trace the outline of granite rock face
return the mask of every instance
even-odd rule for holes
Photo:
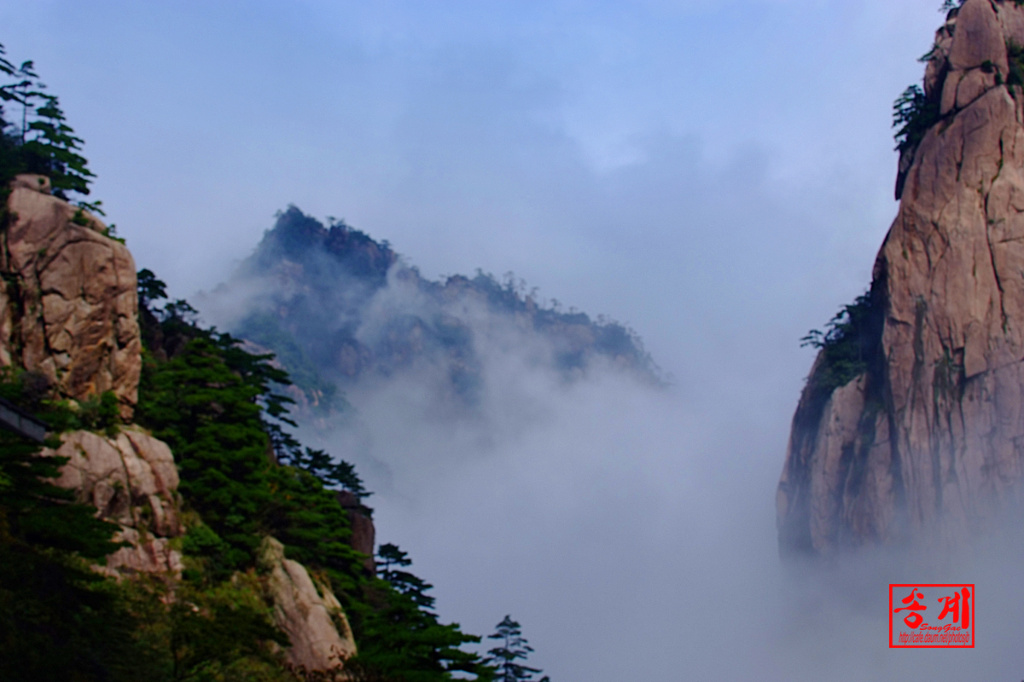
[[[372,517],[372,511],[362,503],[358,496],[348,491],[337,491],[337,497],[338,501],[347,514],[350,522],[352,534],[349,543],[354,550],[367,556],[364,564],[370,573],[374,574],[376,570],[374,561],[375,547],[375,527]]]
[[[12,184],[6,207],[12,217],[0,243],[0,365],[14,365],[43,374],[64,396],[80,400],[111,390],[118,396],[123,417],[130,418],[137,399],[137,386],[141,368],[141,345],[137,316],[136,272],[132,256],[123,244],[105,235],[106,228],[96,217],[49,194],[49,181],[41,176],[21,175]]]
[[[135,264],[125,245],[107,236],[105,226],[92,215],[50,194],[49,180],[42,176],[20,175],[11,184],[7,204],[8,228],[0,234],[0,365],[25,369],[61,397],[84,401],[111,390],[118,398],[122,417],[129,423],[137,403],[142,354]],[[180,515],[179,474],[169,446],[130,423],[111,436],[82,430],[60,434],[61,444],[57,449],[43,448],[41,456],[68,458],[54,484],[73,491],[78,501],[96,507],[97,516],[120,526],[113,540],[127,543],[95,569],[120,578],[140,574],[158,575],[174,586],[184,567],[177,540],[186,532]],[[314,580],[300,563],[285,558],[282,544],[268,537],[260,550],[266,596],[275,606],[275,621],[292,641],[285,655],[294,668],[344,679],[343,661],[355,654],[355,642],[344,611],[329,587]],[[361,550],[373,555],[373,525],[368,510],[353,497],[352,513]]]
[[[356,645],[346,617],[338,600],[327,585],[313,580],[304,566],[296,561],[285,558],[283,544],[271,537],[266,537],[260,548],[260,567],[267,575],[267,591],[274,608],[274,623],[289,636],[291,644],[285,654],[293,667],[308,671],[332,672],[343,680],[344,661],[356,654]]]
[[[68,457],[55,485],[75,491],[78,501],[93,504],[101,518],[118,524],[121,528],[114,540],[131,543],[106,558],[106,571],[116,573],[152,573],[176,576],[182,571],[181,553],[170,547],[170,540],[184,533],[179,514],[180,503],[177,491],[179,479],[171,451],[166,444],[139,430],[128,427],[112,438],[86,431],[64,433],[61,446],[55,450],[43,449],[42,455]]]
[[[787,458],[777,495],[777,515],[782,553],[826,554],[861,545],[955,545],[983,529],[991,518],[1021,504],[1024,476],[1024,91],[1021,86],[1024,9],[1013,2],[967,0],[939,31],[925,74],[925,92],[939,112],[918,146],[906,153],[900,208],[875,262],[871,298],[878,320],[877,335],[863,341],[873,350],[860,375],[830,392],[819,390],[828,362],[824,350],[815,364],[794,418]]]

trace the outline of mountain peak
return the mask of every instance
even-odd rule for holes
[[[328,383],[346,390],[375,379],[387,380],[411,371],[431,384],[439,404],[475,405],[487,380],[485,356],[533,352],[532,363],[566,379],[582,375],[602,363],[625,370],[646,381],[659,382],[658,372],[635,333],[620,324],[600,318],[596,321],[580,311],[542,305],[514,276],[503,282],[479,270],[474,277],[455,275],[440,281],[427,280],[416,268],[405,265],[386,240],[380,242],[341,221],[331,221],[329,228],[292,206],[278,215],[276,223],[230,281],[211,296],[228,301],[233,317],[226,325],[234,334],[274,351],[312,403],[333,391]],[[216,299],[204,303],[205,309],[216,309]],[[501,335],[517,336],[514,343]],[[247,299],[244,292],[259,292]],[[238,291],[245,299],[239,304]]]
[[[901,206],[876,259],[870,293],[841,311],[826,334],[808,339],[821,348],[796,411],[777,500],[780,546],[785,553],[829,554],[847,546],[903,544],[947,546],[964,542],[996,515],[1019,502],[1024,473],[1020,443],[1024,442],[1024,216],[1024,8],[1018,3],[966,0],[939,30],[928,58],[923,90],[911,87],[897,103],[897,122],[903,122],[898,190]]]

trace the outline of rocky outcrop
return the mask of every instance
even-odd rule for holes
[[[337,491],[337,498],[339,503],[348,515],[352,533],[349,543],[354,550],[367,556],[364,562],[368,572],[375,575],[376,569],[374,560],[375,548],[375,527],[372,518],[372,510],[363,504],[358,496],[349,491]]]
[[[1021,56],[1024,43],[1024,8],[1013,2],[967,0],[939,31],[925,77],[925,93],[939,114],[909,158],[899,211],[875,262],[871,300],[881,323],[859,342],[871,351],[859,375],[832,391],[822,390],[829,363],[827,348],[821,351],[797,409],[777,499],[781,550],[828,554],[847,546],[909,543],[948,546],[985,527],[990,518],[1020,504],[1024,477],[1024,97]]]
[[[123,416],[129,419],[137,398],[137,386],[141,368],[141,346],[137,316],[136,272],[132,256],[123,244],[107,236],[105,226],[91,214],[49,194],[49,181],[41,176],[21,175],[12,184],[6,206],[11,219],[0,243],[0,365],[15,365],[43,374],[64,396],[81,400],[110,390],[118,396]]]
[[[274,623],[288,635],[291,645],[286,652],[287,659],[294,668],[308,671],[334,671],[341,680],[344,661],[356,654],[356,647],[351,629],[339,602],[326,584],[312,579],[303,565],[295,561],[285,558],[283,545],[274,538],[266,537],[260,548],[260,566],[267,576],[267,589],[269,598],[274,607]]]
[[[55,450],[43,449],[43,456],[59,456],[69,458],[55,483],[61,487],[75,491],[78,501],[95,505],[101,518],[119,524],[120,530],[114,540],[130,543],[106,558],[106,571],[113,573],[146,573],[176,576],[182,571],[181,553],[171,547],[171,539],[182,535],[183,530],[179,515],[178,474],[171,451],[166,444],[135,428],[126,428],[113,438],[86,431],[75,431],[62,435],[62,445]]]
[[[91,214],[49,194],[49,181],[43,176],[19,175],[11,184],[7,203],[6,230],[0,233],[0,365],[23,368],[41,395],[54,388],[58,396],[83,401],[109,391],[117,395],[123,419],[129,422],[136,404],[142,353],[134,261],[124,245],[108,236],[106,227]],[[96,569],[119,578],[140,573],[160,576],[173,586],[184,568],[176,539],[184,535],[178,491],[179,474],[168,445],[129,423],[110,436],[81,430],[62,434],[59,448],[42,450],[42,455],[68,458],[54,483],[75,493],[77,501],[94,505],[98,516],[120,526],[113,540],[124,544]],[[269,538],[260,552],[268,598],[274,605],[277,624],[292,640],[287,655],[293,667],[313,671],[336,671],[355,651],[354,640],[342,607],[326,585],[315,583],[301,563],[285,559],[281,544]],[[373,527],[368,515],[354,519],[359,539],[373,548]],[[177,342],[173,339],[161,339],[160,350]],[[356,500],[353,516],[365,509]]]

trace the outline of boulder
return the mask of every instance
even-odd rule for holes
[[[992,64],[1002,73],[1007,73],[1007,57],[1003,29],[992,0],[966,0],[959,10],[956,21],[956,28],[949,57],[952,69],[964,70],[979,67],[988,62]]]
[[[274,607],[274,622],[291,640],[285,655],[292,667],[309,672],[331,672],[341,679],[344,661],[356,654],[356,645],[346,617],[336,597],[323,582],[315,583],[304,566],[298,562],[285,558],[283,544],[271,537],[266,537],[260,546],[259,555],[260,568],[267,576],[267,589],[269,598]]]
[[[138,324],[135,264],[125,245],[107,236],[105,226],[92,214],[49,194],[49,181],[41,176],[21,175],[13,181],[7,203],[10,220],[0,242],[0,274],[4,279],[0,292],[0,364],[15,365],[44,374],[63,396],[82,400],[110,390],[118,396],[123,417],[130,418],[137,399],[137,388],[141,367],[141,344]]]
[[[120,529],[115,540],[130,543],[107,558],[106,571],[114,573],[142,572],[176,575],[182,571],[181,553],[171,547],[170,540],[184,534],[179,512],[180,503],[177,492],[179,480],[171,451],[166,444],[136,428],[128,427],[112,438],[86,431],[75,431],[62,435],[62,445],[55,450],[47,448],[42,451],[42,456],[59,456],[69,458],[55,484],[74,491],[79,502],[92,504],[101,518],[118,524]]]

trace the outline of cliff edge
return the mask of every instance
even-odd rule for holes
[[[20,175],[13,181],[7,201],[8,227],[0,237],[0,365],[15,365],[41,374],[66,397],[81,400],[110,390],[118,397],[123,418],[130,419],[135,405],[141,366],[141,344],[137,315],[136,273],[133,258],[123,243],[106,236],[107,228],[93,215],[49,194],[49,180],[39,175]]]
[[[990,519],[1020,504],[1024,471],[1024,49],[1024,8],[1013,2],[966,0],[939,29],[926,69],[924,88],[906,116],[921,135],[904,143],[897,186],[901,206],[875,261],[872,286],[824,340],[794,416],[788,451],[777,494],[777,518],[781,553],[827,555],[840,549],[868,545],[955,545],[986,527]]]
[[[0,232],[0,365],[32,377],[33,389],[66,401],[71,411],[78,414],[109,401],[119,417],[102,433],[79,429],[60,433],[60,447],[42,449],[41,456],[67,458],[54,484],[73,492],[77,501],[95,506],[97,516],[118,526],[113,540],[122,546],[93,569],[120,580],[136,575],[158,576],[169,585],[168,599],[173,602],[185,563],[181,548],[187,525],[183,521],[178,469],[170,446],[130,422],[138,402],[142,357],[136,270],[131,254],[96,217],[51,194],[48,178],[38,175],[18,175],[11,184],[6,203],[6,229]],[[327,583],[313,580],[304,565],[285,558],[282,544],[266,536],[260,559],[259,587],[262,599],[272,608],[274,624],[289,637],[284,656],[291,669],[328,679],[338,678],[344,660],[356,654],[356,645],[344,612]],[[373,555],[373,533],[370,521],[368,547],[363,549]]]

